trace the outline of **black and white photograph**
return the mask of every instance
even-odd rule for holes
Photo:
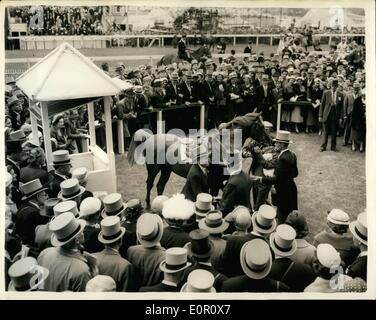
[[[371,244],[375,245],[375,171],[375,2],[366,0],[349,2],[340,0],[324,2],[252,1],[120,1],[116,2],[94,1],[4,1],[0,4],[2,44],[0,64],[3,69],[1,111],[5,137],[1,146],[4,157],[3,177],[5,194],[1,197],[2,250],[1,297],[36,299],[41,292],[56,299],[84,292],[89,299],[99,293],[117,299],[152,299],[168,296],[181,299],[233,299],[241,293],[249,293],[249,299],[265,297],[321,298],[328,299],[350,296],[354,299],[374,299],[374,245],[368,261],[368,224],[371,229]]]

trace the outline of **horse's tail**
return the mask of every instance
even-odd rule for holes
[[[128,151],[127,159],[131,167],[132,166],[133,166],[136,161],[135,160],[135,153],[138,146],[145,142],[147,138],[149,138],[152,134],[144,129],[138,129],[134,134],[131,140],[131,142]]]

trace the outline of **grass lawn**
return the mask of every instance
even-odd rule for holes
[[[331,151],[320,152],[320,137],[316,134],[293,134],[292,138],[294,142],[290,148],[296,153],[298,160],[299,175],[296,180],[298,190],[299,210],[306,215],[311,230],[307,240],[312,240],[313,236],[325,228],[327,211],[333,208],[340,208],[349,214],[351,219],[355,219],[358,213],[362,212],[366,206],[365,154],[357,152],[353,153],[349,147],[341,147],[341,138],[337,138],[340,152],[336,153]],[[143,165],[130,168],[124,156],[117,155],[117,175],[118,189],[126,199],[137,198],[144,200],[146,192],[146,169]],[[166,196],[182,191],[185,180],[172,173],[165,191]],[[152,198],[156,197],[156,189],[153,188]]]

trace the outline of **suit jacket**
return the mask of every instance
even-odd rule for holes
[[[160,263],[165,259],[165,250],[162,246],[157,246],[150,248],[146,248],[141,245],[131,246],[128,250],[127,257],[128,261],[132,264],[138,277],[140,286],[153,286],[159,283],[163,280],[163,273],[159,267]]]
[[[272,177],[263,177],[262,180],[263,183],[271,183],[275,185],[276,193],[276,203],[278,208],[283,214],[287,216],[291,211],[298,209],[297,196],[297,190],[294,178],[298,176],[298,171],[296,155],[292,152],[290,150],[286,150],[280,154],[277,163],[274,176]]]
[[[320,106],[319,111],[319,117],[321,117],[323,122],[326,122],[333,105],[337,106],[336,107],[336,119],[338,119],[340,115],[343,111],[343,94],[337,91],[336,94],[336,101],[332,102],[332,90],[330,89],[324,92],[322,97]]]
[[[247,242],[254,239],[265,239],[261,236],[250,233],[244,236],[237,236],[231,235],[227,237],[225,249],[219,259],[217,270],[228,277],[232,277],[241,275],[244,273],[240,263],[240,252],[243,245]]]
[[[245,275],[236,277],[225,280],[222,286],[222,292],[289,292],[288,286],[282,282],[277,281],[267,277],[259,280],[255,280],[250,278]]]
[[[179,86],[179,91],[183,96],[183,102],[194,102],[198,100],[197,97],[194,97],[193,86],[192,88],[192,83],[190,83],[190,91],[185,81],[183,81]]]
[[[140,292],[178,292],[181,290],[177,287],[168,285],[161,282],[161,283],[158,284],[153,286],[145,286],[140,288],[139,291]]]
[[[119,252],[110,248],[105,247],[105,249],[95,254],[97,261],[97,266],[99,270],[99,274],[111,276],[115,280],[117,287],[117,292],[127,292],[136,291],[136,279],[133,267],[130,262],[120,256]]]
[[[347,271],[347,275],[353,278],[358,277],[362,278],[365,281],[367,281],[367,255],[363,255],[365,256],[360,256],[349,266]]]
[[[265,95],[265,91],[263,86],[261,85],[256,88],[255,93],[255,104],[257,108],[257,112],[261,112],[265,110],[268,107],[270,107],[274,105],[275,100],[275,96],[271,87],[269,85],[267,88],[267,95]]]
[[[209,82],[205,80],[201,84],[200,96],[200,100],[204,102],[205,106],[210,107],[208,106],[214,105],[214,82],[209,83]],[[211,97],[213,101],[210,100]]]
[[[272,268],[270,274],[269,273],[270,278],[283,282],[290,287],[290,292],[303,292],[305,288],[315,280],[316,275],[313,269],[309,266],[298,262],[294,262],[289,258],[278,258],[273,261]],[[291,269],[289,268],[292,263]]]
[[[208,175],[204,173],[198,164],[193,164],[189,171],[185,184],[182,191],[186,198],[194,202],[196,201],[196,198],[199,193],[209,193]]]
[[[168,226],[164,228],[164,229],[162,238],[160,242],[162,247],[166,249],[168,249],[174,247],[184,247],[185,244],[191,241],[189,234],[182,230],[182,229],[169,226]]]
[[[179,90],[179,84],[176,84],[175,89],[171,82],[166,87],[166,97],[167,101],[174,100],[176,101],[176,105],[178,105],[182,104],[182,99],[179,95],[180,91]]]
[[[88,263],[85,257],[79,252],[69,251],[62,248],[49,247],[41,252],[37,260],[39,265],[48,269],[49,271],[49,275],[44,283],[44,288],[46,291],[61,292],[69,290],[75,292],[84,292],[87,283],[92,277]]]
[[[352,113],[354,107],[354,103],[355,99],[353,94],[351,92],[350,94],[346,94],[344,98],[343,106],[343,110],[340,118],[347,117]]]
[[[250,191],[252,187],[252,182],[249,177],[242,170],[237,174],[231,175],[228,180],[223,190],[223,194],[220,203],[220,209],[225,217],[229,213],[237,206],[242,205],[249,208],[250,206]]]

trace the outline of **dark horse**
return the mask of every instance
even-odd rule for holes
[[[201,58],[206,57],[211,58],[211,53],[209,47],[206,45],[202,46],[196,50],[192,51],[190,54],[191,58],[196,59],[198,62]],[[166,65],[168,65],[174,63],[187,63],[187,61],[181,59],[176,55],[178,54],[168,54],[164,56],[163,56],[159,62],[158,61],[157,66]]]
[[[157,184],[157,191],[158,195],[163,194],[166,185],[172,172],[182,177],[186,178],[193,163],[183,161],[184,152],[180,154],[177,150],[185,150],[186,146],[183,140],[177,136],[172,134],[163,134],[155,135],[140,128],[134,135],[131,142],[128,153],[128,161],[131,166],[136,163],[146,164],[148,177],[146,182],[147,186],[146,203],[147,207],[150,208],[150,195],[156,177],[160,171],[161,175]],[[249,136],[256,141],[265,145],[270,145],[273,143],[271,137],[266,131],[259,114],[255,113],[250,113],[243,116],[237,117],[231,121],[221,125],[221,129],[242,129],[242,145]],[[214,164],[209,166],[209,177],[208,175],[210,189],[213,196],[217,195],[219,190],[222,186],[223,176],[223,168],[219,164]],[[179,155],[179,160],[174,164],[162,160],[168,157],[169,151]],[[211,142],[218,137],[207,135],[206,137],[209,142],[209,150],[213,150],[217,144]],[[151,151],[151,157],[146,155],[147,150]]]

